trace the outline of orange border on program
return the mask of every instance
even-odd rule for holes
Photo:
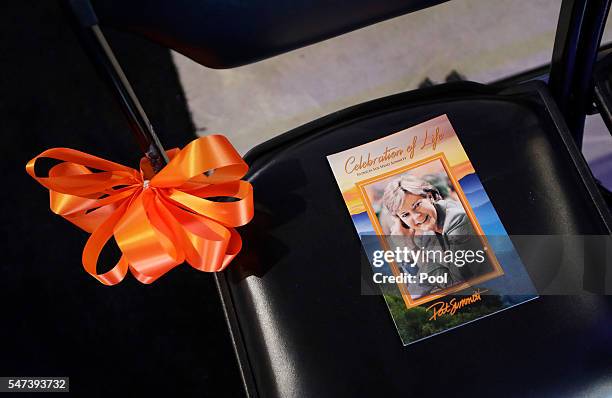
[[[379,237],[384,236],[382,228],[376,215],[373,210],[368,196],[365,191],[365,186],[377,181],[399,174],[437,160],[440,160],[464,208],[471,223],[483,244],[488,256],[494,267],[492,271],[478,277],[429,295],[413,300],[405,284],[397,284],[407,308],[411,308],[448,295],[505,274],[496,257],[491,249],[488,241],[460,185],[453,174],[444,153],[439,153],[411,164],[356,183],[358,189],[363,202],[365,203],[368,216],[385,250],[389,250],[387,241]],[[390,262],[390,267],[395,277],[400,275],[399,269],[395,262]]]

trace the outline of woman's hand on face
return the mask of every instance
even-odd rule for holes
[[[413,228],[409,228],[404,227],[403,223],[398,219],[400,218],[394,218],[394,222],[391,228],[391,235],[401,235],[409,238],[409,242],[414,245],[414,241],[415,231]]]
[[[399,227],[401,230],[403,235],[414,237],[416,230],[413,228],[403,226],[406,224],[404,224],[398,220]]]

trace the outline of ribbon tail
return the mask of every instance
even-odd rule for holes
[[[146,284],[150,284],[154,282],[164,274],[151,275],[148,275],[140,272],[135,268],[131,266],[130,265],[129,269],[132,275],[141,283]]]
[[[154,206],[155,193],[145,189],[132,202],[121,219],[114,228],[114,235],[118,245],[129,263],[135,277],[143,283],[150,283],[166,273],[176,266],[183,262],[182,252],[173,241],[170,229],[164,224],[160,215],[156,213]]]
[[[82,258],[84,269],[92,276],[105,285],[114,285],[122,281],[127,273],[128,269],[128,263],[124,255],[122,256],[114,267],[109,271],[103,274],[97,274],[97,262],[101,251],[113,234],[113,230],[116,224],[123,215],[127,207],[127,203],[124,203],[91,234],[84,248]]]
[[[223,261],[221,268],[218,271],[224,270],[236,256],[240,251],[242,247],[242,241],[241,237],[237,231],[233,228],[228,228],[231,234],[227,249]]]
[[[185,260],[194,268],[206,272],[215,272],[224,268],[229,262],[226,263],[228,249],[230,249],[230,255],[235,256],[240,249],[233,237],[232,230],[215,221],[202,216],[182,209],[175,205],[170,201],[166,201],[166,208],[179,227],[177,235],[181,236],[180,240],[185,254]]]

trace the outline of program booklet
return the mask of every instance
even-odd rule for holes
[[[369,262],[364,279],[377,287],[377,294],[382,294],[404,345],[410,344],[536,298],[537,292],[447,116],[443,115],[382,138],[327,157]]]

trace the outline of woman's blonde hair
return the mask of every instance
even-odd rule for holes
[[[423,179],[412,175],[408,174],[392,180],[385,188],[382,201],[385,206],[393,216],[397,216],[398,211],[402,207],[406,194],[411,194],[426,197],[430,194],[435,201],[442,199],[442,197],[437,189],[432,185]]]

